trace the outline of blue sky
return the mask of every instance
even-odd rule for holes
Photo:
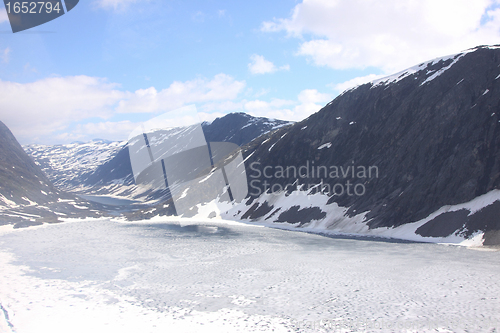
[[[24,32],[12,34],[4,9],[0,6],[0,120],[9,126],[21,143],[64,143],[100,138],[124,141],[130,131],[141,122],[184,105],[196,104],[202,120],[209,120],[230,112],[246,112],[256,116],[264,116],[291,120],[300,120],[317,111],[346,88],[396,72],[425,60],[454,53],[477,45],[500,43],[500,10],[498,0],[421,0],[387,0],[221,1],[82,0],[72,11],[55,20]]]

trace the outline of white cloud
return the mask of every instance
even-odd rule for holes
[[[106,137],[104,138],[108,140],[117,141],[125,140],[128,136],[130,132],[140,125],[140,123],[136,123],[129,121],[115,121],[117,122],[108,121],[106,122],[79,124],[70,132],[65,132],[55,136],[55,140],[66,142],[81,141],[85,142],[93,139]]]
[[[252,62],[248,64],[249,71],[253,74],[262,74],[271,73],[275,72],[279,70],[288,70],[290,69],[289,65],[285,65],[278,68],[270,61],[266,60],[263,56],[255,54],[254,54],[250,56],[251,61]]]
[[[10,59],[11,48],[10,50],[9,46],[2,51],[0,51],[0,60],[1,58],[4,63],[9,63]]]
[[[100,7],[105,9],[122,10],[126,9],[127,8],[132,4],[139,2],[147,2],[150,0],[97,0],[93,3],[98,7]]]
[[[0,9],[0,23],[7,22],[8,20],[8,16],[5,8],[1,8],[3,9]]]
[[[331,98],[330,94],[320,93],[315,89],[307,89],[302,91],[301,91],[298,96],[298,100],[303,104],[328,102]]]
[[[285,31],[290,36],[301,37],[301,43],[296,54],[305,56],[312,60],[314,64],[338,69],[376,67],[380,68],[387,72],[392,72],[406,68],[422,61],[457,52],[477,45],[498,43],[500,35],[500,8],[492,6],[500,4],[499,0],[395,0],[377,1],[355,0],[306,0],[295,6],[291,17],[263,23],[262,30],[270,32]]]
[[[199,110],[203,112],[210,113],[215,111],[216,112],[221,112],[226,113],[242,111],[245,102],[244,100],[242,101],[227,101],[213,102],[209,102],[205,103],[199,107]]]
[[[252,115],[289,120],[301,120],[318,110],[331,99],[331,95],[318,92],[314,89],[307,89],[300,92],[295,99],[273,99],[266,101],[258,99],[247,100],[241,98],[245,85],[245,81],[238,81],[225,74],[218,74],[211,79],[199,78],[182,82],[176,81],[162,91],[152,87],[131,92],[120,89],[119,85],[102,78],[84,76],[52,77],[29,83],[19,83],[0,80],[0,118],[13,132],[22,143],[63,143],[77,140],[86,141],[96,138],[115,140],[125,140],[130,132],[138,126],[137,121],[147,113],[154,117],[159,113],[171,111],[190,104],[197,104],[198,119],[181,119],[172,114],[172,126],[182,125],[186,122],[211,121],[230,112],[247,112]],[[124,121],[124,112],[129,115]]]
[[[333,89],[339,92],[342,92],[348,89],[367,83],[383,77],[387,75],[382,75],[370,74],[368,75],[354,78],[344,82],[330,85]]]
[[[82,124],[77,127],[79,129],[84,133],[92,135],[98,135],[104,133],[108,133],[114,136],[118,134],[121,138],[123,134],[127,135],[140,124],[129,121],[118,121],[116,122],[103,122]]]
[[[296,101],[279,99],[274,99],[270,101],[272,102],[268,102],[260,100],[254,100],[245,102],[244,106],[245,110],[251,113],[255,113],[264,114],[267,112],[272,111],[276,109],[280,109],[284,107],[294,105]]]
[[[116,89],[118,85],[108,83],[105,79],[85,76],[74,76],[70,77],[51,77],[31,83],[23,84],[0,80],[0,117],[23,142],[32,138],[43,136],[63,129],[73,122],[94,117],[103,118],[111,117],[113,110],[113,106],[120,100],[126,97],[126,93]]]
[[[319,93],[316,89],[307,89],[300,92],[297,97],[297,101],[277,99],[274,99],[270,102],[255,100],[246,102],[244,106],[245,111],[254,116],[265,117],[287,120],[298,121],[306,118],[312,114],[318,111],[332,98],[330,94]]]
[[[241,93],[245,86],[245,81],[237,81],[229,75],[223,74],[218,74],[211,81],[204,78],[200,78],[184,82],[175,81],[167,88],[160,91],[153,87],[137,90],[130,98],[120,101],[117,111],[120,113],[146,113],[167,112],[181,107],[187,104],[215,101],[231,100],[234,99]]]
[[[197,109],[202,113],[209,115],[215,115],[220,116],[232,112],[245,112],[255,116],[297,121],[301,120],[318,111],[328,102],[332,100],[332,95],[318,92],[316,89],[307,89],[300,92],[295,99],[281,99],[275,98],[268,101],[257,99],[248,100],[244,99],[237,101],[220,101],[204,103]],[[207,118],[201,120],[212,120]]]
[[[320,110],[324,105],[324,103],[329,102],[332,98],[330,94],[319,93],[316,89],[309,89],[299,92],[298,99],[300,104],[296,106],[293,111],[295,118],[289,120],[301,120],[306,118],[312,114]]]
[[[217,118],[219,117],[223,117],[226,113],[217,112],[209,113],[202,112],[198,112],[198,117],[200,121],[205,122],[211,122]]]
[[[60,77],[52,77],[25,84],[0,80],[0,120],[6,123],[22,143],[45,142],[57,142],[53,138],[67,142],[76,140],[91,139],[97,137],[105,139],[126,139],[132,124],[125,121],[117,122],[110,118],[122,113],[134,113],[131,118],[138,117],[138,114],[167,112],[189,104],[198,103],[203,114],[202,120],[211,120],[209,113],[219,114],[233,108],[234,100],[243,90],[246,84],[224,74],[218,74],[212,79],[200,78],[183,82],[174,82],[167,88],[159,91],[154,87],[131,92],[120,90],[118,85],[101,78],[84,76]],[[93,118],[99,118],[106,121],[96,122]],[[94,122],[81,124],[90,120]]]

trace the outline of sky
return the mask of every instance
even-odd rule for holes
[[[209,121],[231,112],[244,112],[257,116],[299,121],[316,112],[346,89],[402,70],[422,62],[480,45],[500,44],[500,0],[292,0],[254,1],[183,0],[81,0],[73,10],[54,20],[23,32],[12,34],[5,8],[0,5],[0,120],[10,128],[21,144],[59,144],[96,139],[126,140],[130,132],[143,122],[162,114],[192,104],[196,106],[200,121]]]

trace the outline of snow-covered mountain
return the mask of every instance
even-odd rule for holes
[[[162,199],[166,193],[152,191],[146,188],[136,186],[130,162],[130,157],[128,147],[123,147],[112,159],[98,167],[95,171],[84,180],[80,192],[92,195],[109,195],[146,202],[150,202]],[[258,137],[288,126],[292,124],[291,122],[260,117],[254,117],[244,113],[232,113],[222,117],[218,118],[211,122],[206,122],[202,123],[202,128],[207,142],[229,142],[234,143],[240,146],[248,143]],[[150,143],[153,145],[161,145],[162,141],[158,140]]]
[[[101,165],[105,163],[115,156],[119,150],[125,146],[126,142],[113,142],[98,139],[85,143],[78,142],[62,145],[43,145],[33,144],[23,146],[24,150],[32,157],[37,165],[39,165],[56,187],[66,190],[73,190],[79,186],[84,179]]]
[[[94,195],[111,195],[146,202],[157,200],[163,197],[164,193],[160,192],[155,192],[135,185],[133,174],[130,162],[130,157],[128,147],[124,147],[111,159],[97,168],[94,172],[85,179],[79,191]],[[202,128],[207,142],[230,142],[242,146],[261,136],[293,124],[291,122],[260,117],[254,117],[244,113],[232,113],[222,117],[218,118],[211,122],[206,122],[202,123]],[[158,140],[150,143],[153,145],[161,145],[162,141]]]
[[[256,138],[267,133],[292,124],[292,122],[262,117],[254,117],[245,113],[232,113],[222,117],[218,118],[209,123],[207,122],[203,123],[202,126],[207,141],[218,142],[230,142],[241,146],[250,142]]]
[[[64,145],[27,145],[23,148],[43,170],[56,187],[78,194],[89,195],[106,195],[147,202],[161,198],[164,193],[156,192],[136,186],[133,177],[128,148],[125,142],[109,142],[102,140],[95,140],[88,143],[75,143]],[[207,141],[224,142],[231,142],[241,146],[262,135],[291,124],[291,122],[260,117],[254,117],[244,113],[232,113],[222,117],[218,118],[211,122],[201,123]],[[161,145],[159,141],[153,144]]]

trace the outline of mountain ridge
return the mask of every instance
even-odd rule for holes
[[[260,195],[251,195],[249,200],[230,211],[229,216],[246,220],[296,224],[294,215],[308,213],[310,220],[306,224],[325,223],[321,228],[343,230],[335,227],[342,221],[357,219],[371,230],[379,228],[395,228],[425,219],[443,207],[463,204],[500,188],[500,51],[498,46],[474,48],[458,54],[429,61],[391,76],[348,89],[316,113],[286,129],[278,130],[269,138],[258,138],[243,148],[249,175],[254,174],[254,186],[260,189]],[[318,206],[306,203],[288,206],[290,193],[298,192],[297,177],[264,177],[248,167],[257,161],[262,168],[276,165],[298,167],[310,164],[348,168],[350,166],[377,166],[381,176],[368,179],[347,178],[354,186],[358,184],[365,186],[367,194],[362,196],[327,196],[328,200]],[[479,215],[472,219],[454,214],[456,228],[446,236],[460,235],[467,239],[482,231],[500,230],[499,211],[495,200],[488,209],[495,213],[480,213],[489,217],[479,222]],[[434,228],[422,228],[419,232],[429,239],[440,236],[447,227],[445,223],[433,220]],[[287,191],[277,193],[279,198],[267,197],[262,185],[265,181],[279,189],[288,186]],[[310,176],[299,179],[303,183],[318,186],[309,194],[318,194],[319,179]],[[333,187],[339,179],[326,177],[322,182]],[[328,213],[337,205],[346,211]]]
[[[25,145],[24,147],[27,152],[59,188],[78,194],[89,195],[109,195],[148,202],[158,200],[164,193],[147,191],[136,187],[131,167],[130,158],[126,141],[112,142],[92,140],[86,143],[48,146],[38,145]],[[292,122],[262,117],[254,117],[245,113],[239,112],[228,114],[222,117],[217,118],[211,122],[201,123],[207,142],[231,142],[238,145],[242,145],[265,133],[290,124]]]

